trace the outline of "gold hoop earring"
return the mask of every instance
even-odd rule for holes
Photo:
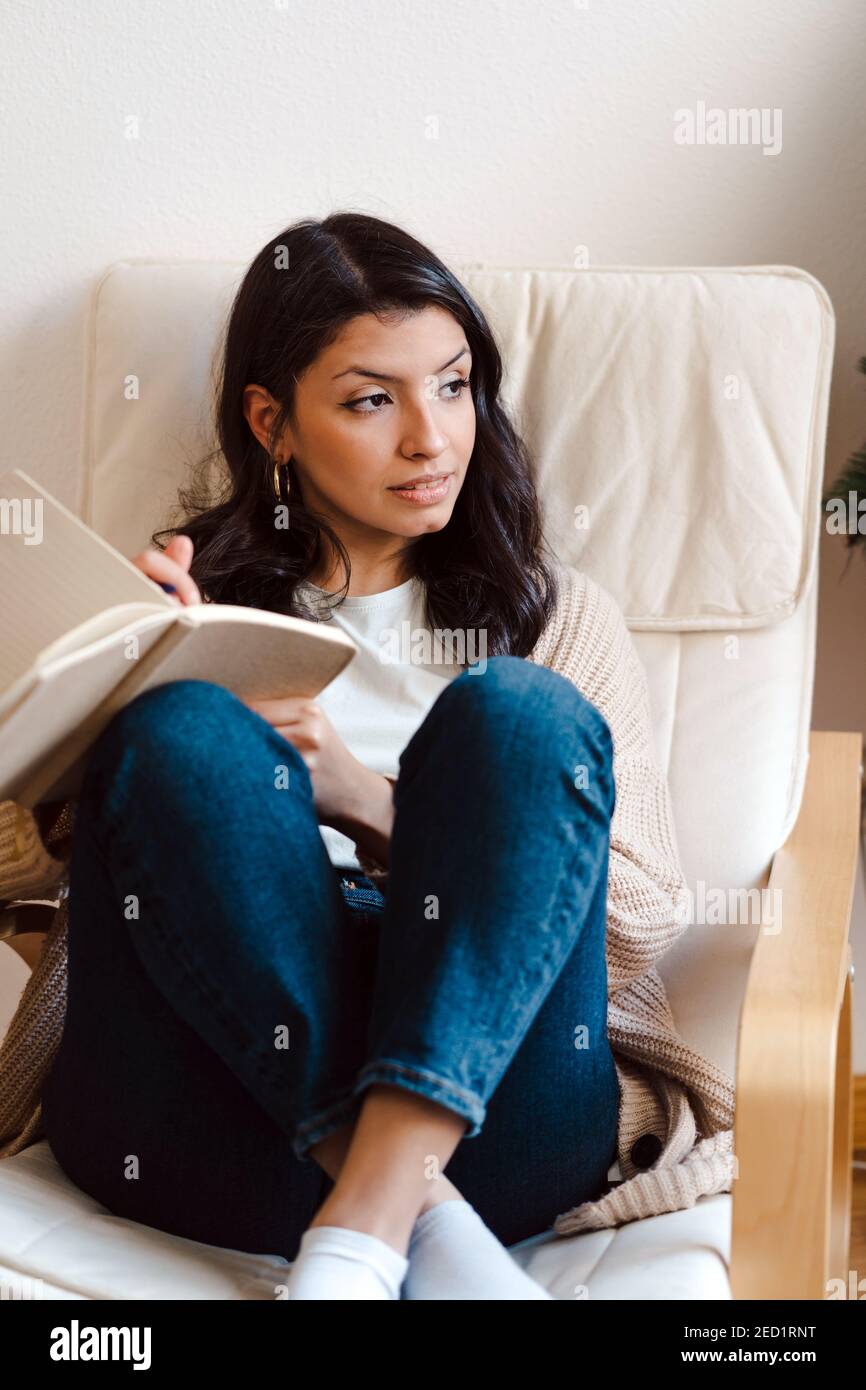
[[[273,485],[275,495],[278,502],[282,502],[283,500],[280,487],[279,472],[281,465],[280,460],[274,462]],[[286,493],[287,499],[290,495],[291,487],[291,482],[288,469],[288,465],[286,465]]]

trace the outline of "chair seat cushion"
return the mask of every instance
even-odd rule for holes
[[[24,1297],[65,1299],[130,1300],[196,1300],[275,1299],[275,1286],[285,1284],[290,1265],[282,1256],[233,1251],[182,1238],[113,1214],[75,1185],[59,1166],[46,1139],[0,1162],[0,1271],[13,1286],[20,1279]],[[45,1281],[30,1290],[29,1281]]]
[[[46,1139],[0,1162],[0,1275],[21,1298],[124,1300],[273,1300],[285,1284],[290,1265],[282,1256],[229,1250],[179,1237],[114,1215],[70,1181],[57,1162]],[[729,1193],[700,1199],[694,1209],[666,1214],[616,1229],[561,1238],[544,1233],[511,1247],[514,1258],[558,1299],[593,1298],[616,1299],[729,1299],[728,1268],[731,1201]]]
[[[511,1255],[532,1278],[549,1290],[556,1299],[571,1300],[586,1297],[596,1300],[732,1300],[729,1276],[732,1211],[731,1193],[699,1197],[694,1207],[651,1217],[613,1229],[585,1232],[569,1237],[541,1234],[510,1247]]]

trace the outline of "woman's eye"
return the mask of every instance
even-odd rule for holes
[[[370,402],[388,400],[389,398],[385,392],[377,392],[365,397],[359,398],[352,402],[347,403],[347,408],[357,413],[381,413],[378,409],[362,410],[356,408],[365,402]]]
[[[368,409],[356,409],[366,402],[382,402],[390,400],[388,394],[383,391],[371,394],[346,404],[346,408],[355,413],[364,414],[382,413],[379,405],[373,405]],[[468,378],[456,378],[444,384],[440,391],[446,391],[450,388],[460,388],[451,392],[444,398],[450,400],[458,400],[462,397],[463,391],[469,387],[470,383]]]

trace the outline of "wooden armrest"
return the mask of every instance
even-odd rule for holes
[[[0,938],[34,970],[40,959],[46,936],[53,922],[59,903],[46,900],[0,902]]]
[[[53,924],[60,904],[59,900],[40,899],[36,900],[24,900],[0,901],[0,942],[4,942],[34,971],[41,957],[46,937]]]
[[[10,940],[15,937],[36,932],[47,933],[51,926],[59,903],[57,900],[16,900],[0,903],[0,940]]]
[[[46,937],[45,932],[35,932],[19,933],[4,939],[3,943],[11,949],[34,971],[40,960],[45,943]]]
[[[734,1299],[825,1299],[829,1278],[847,1278],[851,1190],[850,921],[860,837],[863,742],[861,733],[812,732],[806,782],[797,823],[773,860],[768,887],[780,891],[781,930],[761,933],[755,945],[740,1019],[736,1082],[731,1283]]]

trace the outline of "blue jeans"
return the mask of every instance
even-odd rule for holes
[[[425,1096],[466,1120],[465,1131],[445,1171],[502,1242],[511,1244],[548,1228],[558,1213],[607,1190],[607,1172],[616,1155],[619,1085],[607,1036],[606,908],[610,821],[615,800],[610,729],[599,711],[563,676],[520,658],[499,655],[447,684],[400,756],[389,874],[383,895],[362,875],[330,863],[320,833],[308,768],[295,748],[232,693],[207,681],[180,680],[143,693],[113,717],[90,750],[78,805],[70,872],[68,1001],[63,1037],[43,1093],[44,1130],[58,1162],[74,1182],[116,1214],[204,1243],[295,1258],[301,1235],[334,1184],[309,1154],[310,1145],[357,1117],[368,1087],[382,1083]]]

